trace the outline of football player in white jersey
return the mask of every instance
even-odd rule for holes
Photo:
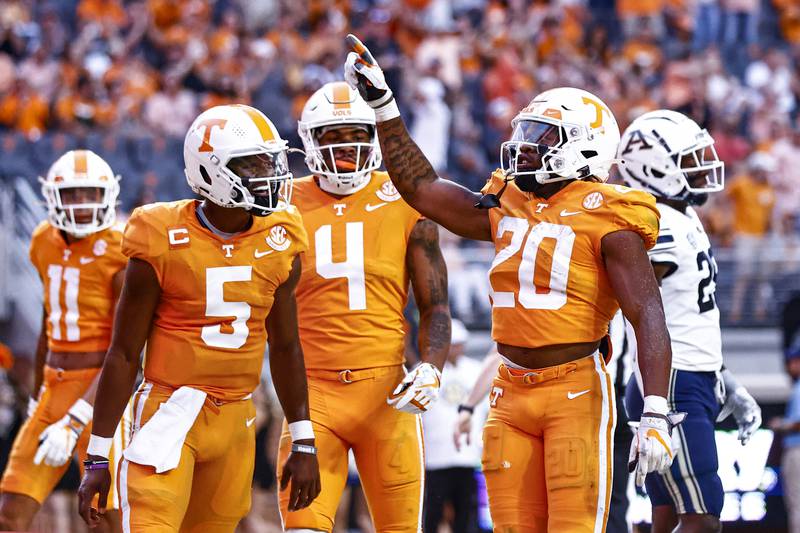
[[[752,397],[723,366],[719,313],[715,299],[716,264],[703,226],[692,206],[703,204],[710,193],[721,191],[724,185],[724,164],[716,155],[713,138],[689,117],[673,111],[659,109],[640,116],[623,133],[618,152],[620,173],[630,186],[642,189],[656,196],[661,222],[657,244],[648,252],[660,285],[673,356],[668,401],[672,410],[688,413],[686,419],[673,435],[679,447],[671,469],[664,474],[650,473],[644,482],[653,506],[653,533],[674,531],[689,532],[721,532],[720,515],[725,495],[717,473],[718,463],[714,432],[715,422],[733,413],[739,428],[739,438],[744,445],[761,423],[760,409]],[[631,420],[638,420],[641,413],[641,376],[634,376],[626,391],[626,409]]]

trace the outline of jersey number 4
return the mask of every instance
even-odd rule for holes
[[[363,310],[367,309],[366,300],[366,289],[364,263],[364,249],[363,222],[347,222],[345,228],[346,256],[344,261],[338,262],[333,262],[332,233],[332,226],[328,224],[320,226],[315,233],[315,244],[316,266],[317,273],[323,278],[328,279],[343,278],[347,279],[349,310]]]
[[[518,302],[526,309],[538,309],[557,310],[567,303],[567,287],[570,263],[576,235],[570,226],[542,222],[531,227],[525,218],[502,217],[498,225],[496,238],[500,240],[507,231],[511,233],[510,244],[498,252],[490,268],[490,272],[516,254],[522,247],[522,256],[518,270],[519,284]],[[539,251],[544,239],[552,239],[555,243],[553,250],[548,282],[546,288],[534,285],[534,278],[537,273],[546,274],[547,263],[540,259]],[[514,307],[516,302],[514,292],[492,291],[493,307]]]

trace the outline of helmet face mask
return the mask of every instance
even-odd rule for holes
[[[253,214],[257,216],[265,216],[274,211],[279,211],[287,209],[291,202],[292,184],[292,175],[289,169],[286,150],[276,151],[258,151],[250,154],[232,155],[222,170],[233,177],[233,181],[237,184],[240,195],[257,206],[251,208]]]
[[[77,150],[68,152],[62,156],[51,166],[46,177],[40,179],[43,195],[46,202],[49,222],[54,227],[78,238],[82,238],[112,226],[115,221],[115,211],[119,188],[119,177],[114,175],[107,163],[94,153],[87,150]]]
[[[372,172],[380,167],[382,161],[373,110],[344,82],[328,83],[313,94],[305,104],[298,126],[298,132],[303,143],[307,167],[316,175],[321,177],[320,186],[329,193],[344,195],[351,194],[366,186]]]
[[[679,113],[666,110],[649,112],[634,121],[624,133],[619,155],[622,160],[620,167],[623,176],[632,186],[644,189],[658,197],[700,205],[706,201],[709,193],[721,191],[724,187],[724,163],[720,161],[714,147],[714,140],[706,130],[702,129],[691,119]]]

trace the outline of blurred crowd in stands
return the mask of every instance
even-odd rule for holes
[[[248,103],[265,111],[292,145],[300,147],[295,124],[305,99],[323,83],[342,78],[345,33],[356,32],[377,56],[419,143],[439,172],[477,190],[497,164],[500,143],[508,136],[510,119],[539,91],[562,85],[582,87],[601,96],[614,111],[622,128],[644,111],[665,107],[689,114],[710,131],[727,166],[726,192],[713,198],[701,213],[718,247],[730,249],[739,280],[732,292],[731,319],[740,314],[744,295],[754,293],[755,314],[762,313],[771,295],[760,279],[766,270],[754,266],[755,259],[779,258],[781,270],[795,270],[800,262],[798,235],[800,200],[800,131],[796,126],[800,88],[800,4],[795,0],[394,0],[5,0],[0,6],[0,147],[5,154],[0,163],[0,177],[41,175],[61,151],[79,145],[95,149],[123,176],[122,199],[124,210],[149,201],[187,196],[182,167],[182,136],[195,115],[213,105],[234,102]],[[299,156],[292,161],[297,176],[306,173]],[[465,245],[453,239],[453,256]],[[471,306],[469,295],[460,305]]]

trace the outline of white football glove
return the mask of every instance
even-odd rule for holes
[[[377,122],[382,122],[399,116],[399,112],[391,90],[386,83],[383,72],[370,52],[359,39],[351,34],[347,34],[346,43],[351,50],[348,54],[344,67],[344,77],[348,84],[354,89],[358,91],[367,104],[375,110]]]
[[[93,409],[91,405],[83,399],[79,399],[70,409],[68,413],[63,418],[47,427],[40,435],[38,448],[34,458],[34,464],[39,465],[43,462],[47,465],[54,467],[62,466],[70,460],[73,454],[77,441],[85,427],[92,418]]]
[[[423,413],[431,407],[438,397],[441,380],[441,373],[435,366],[429,363],[421,363],[408,373],[404,379],[400,382],[387,400],[388,404],[401,411],[416,414]]]
[[[726,397],[722,408],[717,418],[718,423],[733,414],[739,429],[738,438],[743,446],[750,438],[761,426],[762,420],[761,410],[756,401],[743,386],[739,384],[729,369],[722,369],[722,378],[725,385]]]
[[[36,410],[38,406],[39,400],[41,397],[44,389],[44,385],[41,385],[36,396],[31,396],[28,403],[27,408],[27,418],[29,418],[33,415]]]
[[[629,456],[628,469],[631,473],[635,472],[635,481],[637,486],[643,486],[647,474],[654,472],[663,473],[670,468],[678,448],[678,441],[672,439],[672,429],[686,418],[686,413],[668,413],[666,398],[654,396],[646,396],[645,401],[645,407],[632,441]]]

